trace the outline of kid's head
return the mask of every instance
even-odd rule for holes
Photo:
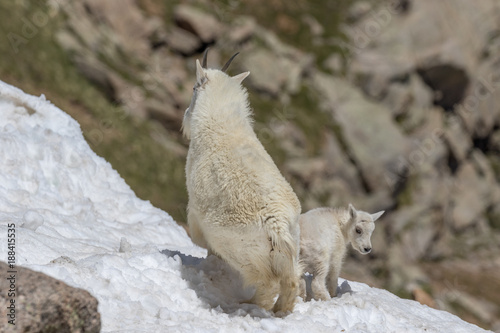
[[[375,228],[374,222],[385,212],[382,211],[372,214],[362,211],[356,210],[352,204],[349,204],[349,209],[348,207],[350,222],[349,220],[349,224],[348,237],[354,249],[358,251],[362,254],[366,254],[370,253],[372,248],[371,241],[371,236]]]

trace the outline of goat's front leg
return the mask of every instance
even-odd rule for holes
[[[338,274],[333,268],[329,273],[327,277],[327,281],[326,281],[329,293],[331,297],[336,297],[337,295],[338,278]]]
[[[319,300],[326,300],[330,299],[326,286],[326,280],[327,274],[325,271],[320,271],[318,274],[314,274],[313,279],[311,285],[312,291],[314,295],[314,299]]]

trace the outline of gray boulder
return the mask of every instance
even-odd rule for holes
[[[257,26],[255,19],[252,17],[240,17],[236,18],[232,25],[229,29],[227,37],[228,42],[236,47],[241,44],[246,42],[250,40],[254,34]]]
[[[16,266],[13,281],[6,278],[0,279],[0,288],[2,292],[0,296],[0,314],[2,318],[0,325],[0,331],[5,332],[15,331],[20,332],[56,332],[60,333],[91,332],[100,332],[101,326],[100,315],[98,311],[98,301],[86,290],[71,287],[61,281],[23,267]],[[15,327],[7,322],[7,311],[12,312],[7,308],[12,304],[10,299],[15,299]],[[9,267],[5,262],[0,262],[0,271],[5,272],[9,271]],[[7,298],[9,289],[15,290],[15,296]]]
[[[273,96],[278,96],[284,87],[289,73],[285,69],[285,65],[282,60],[270,51],[263,49],[257,49],[252,52],[245,55],[243,61],[242,66],[251,72],[251,74],[248,79],[249,80],[249,84],[257,90]]]
[[[456,182],[454,183],[453,194],[451,202],[453,208],[451,213],[453,226],[455,230],[460,231],[468,227],[484,221],[484,213],[490,202],[490,195],[489,182],[476,168],[473,163],[465,163],[460,166],[457,172]]]
[[[434,103],[448,110],[452,110],[465,101],[468,96],[482,89],[492,89],[494,82],[483,88],[485,79],[489,80],[498,61],[495,57],[500,44],[498,36],[500,13],[497,3],[493,0],[487,0],[479,2],[459,1],[441,1],[423,0],[412,2],[408,10],[403,13],[391,7],[391,2],[385,3],[373,11],[373,15],[367,15],[346,30],[352,41],[347,47],[353,57],[349,71],[351,79],[362,87],[368,95],[379,99],[384,97],[390,84],[395,81],[405,80],[406,75],[417,72],[423,80],[434,92]],[[471,129],[485,132],[492,128],[495,112],[477,112],[466,120],[471,123]],[[483,104],[482,108],[490,110],[493,102]],[[449,24],[445,22],[468,22],[463,24]],[[481,109],[481,105],[472,107]]]
[[[222,25],[214,16],[189,5],[177,5],[174,10],[174,18],[178,26],[194,34],[204,43],[208,44],[214,42],[221,34],[223,29]]]
[[[85,11],[91,19],[93,26],[93,30],[97,29],[108,33],[112,40],[113,44],[119,47],[125,54],[134,56],[143,59],[147,57],[150,53],[149,37],[152,35],[156,27],[154,20],[148,20],[140,9],[135,0],[111,1],[86,0],[79,4],[65,8],[69,11],[79,8]],[[105,40],[93,40],[104,44]],[[82,20],[81,15],[76,20]]]
[[[409,143],[392,119],[390,111],[380,104],[369,100],[358,90],[343,80],[316,72],[312,79],[312,85],[323,97],[322,106],[326,112],[331,112],[341,131],[340,135],[351,157],[360,171],[362,179],[370,191],[392,189],[400,176],[405,170],[401,169],[401,159],[405,159],[410,147]]]
[[[175,26],[170,29],[170,31],[166,34],[165,39],[167,44],[171,49],[184,55],[192,55],[196,51],[202,47],[201,41],[195,35],[188,31]]]

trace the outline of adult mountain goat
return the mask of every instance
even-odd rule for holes
[[[236,54],[219,70],[206,68],[206,51],[201,65],[196,59],[196,81],[190,106],[185,112],[183,123],[183,132],[190,141],[186,167],[187,188],[189,197],[187,218],[192,240],[198,245],[219,256],[240,273],[246,285],[255,286],[256,291],[251,301],[265,309],[277,312],[285,312],[293,310],[298,288],[299,271],[298,267],[300,203],[295,194],[257,138],[252,126],[252,121],[246,89],[240,83],[248,76],[249,71],[230,77],[224,72]],[[274,305],[274,298],[278,292],[280,296]]]

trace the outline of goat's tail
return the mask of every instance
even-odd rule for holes
[[[271,243],[272,248],[271,253],[271,259],[272,271],[280,283],[280,294],[278,300],[275,305],[273,310],[276,312],[285,312],[293,310],[295,300],[298,290],[299,267],[298,260],[299,237],[297,221],[284,221],[274,218],[272,218],[267,221],[266,227]]]
[[[294,269],[294,267],[297,263],[297,250],[298,246],[297,242],[289,231],[281,232],[280,231],[276,232],[274,230],[269,233],[271,242],[272,249],[271,253],[272,263],[272,270],[275,275],[280,276],[291,274]]]

